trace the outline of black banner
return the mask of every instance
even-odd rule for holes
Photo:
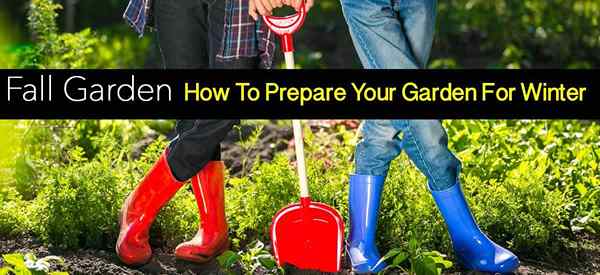
[[[5,70],[0,70],[0,119],[43,119],[124,118],[131,119],[154,118],[234,118],[238,119],[287,118],[465,118],[484,119],[491,118],[563,118],[600,119],[600,70],[297,70],[293,71],[279,70],[262,71],[257,70]]]

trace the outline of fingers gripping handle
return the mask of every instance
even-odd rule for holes
[[[267,26],[275,33],[280,36],[281,40],[281,46],[284,53],[294,51],[293,40],[292,34],[299,30],[302,26],[305,20],[306,16],[306,11],[304,5],[302,5],[299,12],[295,14],[283,17],[269,16],[263,16],[264,21]]]
[[[310,197],[307,180],[305,163],[304,152],[303,134],[302,130],[301,121],[299,120],[293,120],[293,128],[295,149],[297,164],[298,173],[300,185],[301,198],[306,198]]]

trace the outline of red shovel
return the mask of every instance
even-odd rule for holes
[[[341,260],[344,229],[344,223],[340,214],[333,208],[325,204],[311,201],[308,189],[305,166],[302,132],[300,120],[293,120],[295,147],[301,194],[300,203],[292,204],[278,211],[273,220],[271,227],[271,236],[275,257],[279,266],[289,264],[301,269],[318,270],[324,272],[339,272],[341,268]]]
[[[325,272],[338,272],[341,268],[341,261],[344,226],[343,219],[335,209],[325,204],[311,201],[308,189],[305,164],[301,122],[294,119],[293,125],[296,155],[301,194],[300,203],[292,204],[282,209],[274,216],[271,228],[271,236],[275,257],[279,266],[289,264],[301,269],[319,270]],[[292,36],[302,25],[306,16],[305,8],[302,6],[299,13],[284,17],[265,16],[264,20],[271,30],[281,37],[281,46],[284,53],[287,69],[294,69],[293,41]]]

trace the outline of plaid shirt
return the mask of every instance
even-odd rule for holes
[[[253,57],[260,56],[262,67],[271,69],[274,50],[275,46],[273,41],[274,35],[262,21],[255,22],[248,14],[248,0],[216,0],[219,1],[226,1],[225,5],[226,9],[224,32],[224,37],[221,49],[218,53],[216,58],[221,61],[225,62],[243,57]],[[150,18],[151,5],[152,0],[130,0],[123,16],[126,20],[135,30],[141,37],[144,33],[144,30]]]

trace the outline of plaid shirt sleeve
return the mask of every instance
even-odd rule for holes
[[[143,36],[147,21],[150,10],[152,0],[130,0],[130,1],[123,15],[123,17],[136,32],[141,36]]]
[[[273,40],[274,36],[265,24],[261,21],[255,22],[249,15],[249,0],[225,0],[227,13],[226,11],[224,34],[222,48],[217,56],[218,59],[224,62],[242,57],[254,57],[259,56],[261,60],[261,67],[267,68],[271,68],[275,45]]]
[[[216,57],[220,61],[225,62],[234,60],[245,57],[260,57],[262,68],[271,68],[275,46],[274,41],[274,35],[262,21],[255,22],[249,15],[249,0],[216,0],[225,2],[226,9],[224,21],[225,22],[222,46]],[[150,13],[151,0],[130,0],[123,16],[139,35],[142,36]]]

